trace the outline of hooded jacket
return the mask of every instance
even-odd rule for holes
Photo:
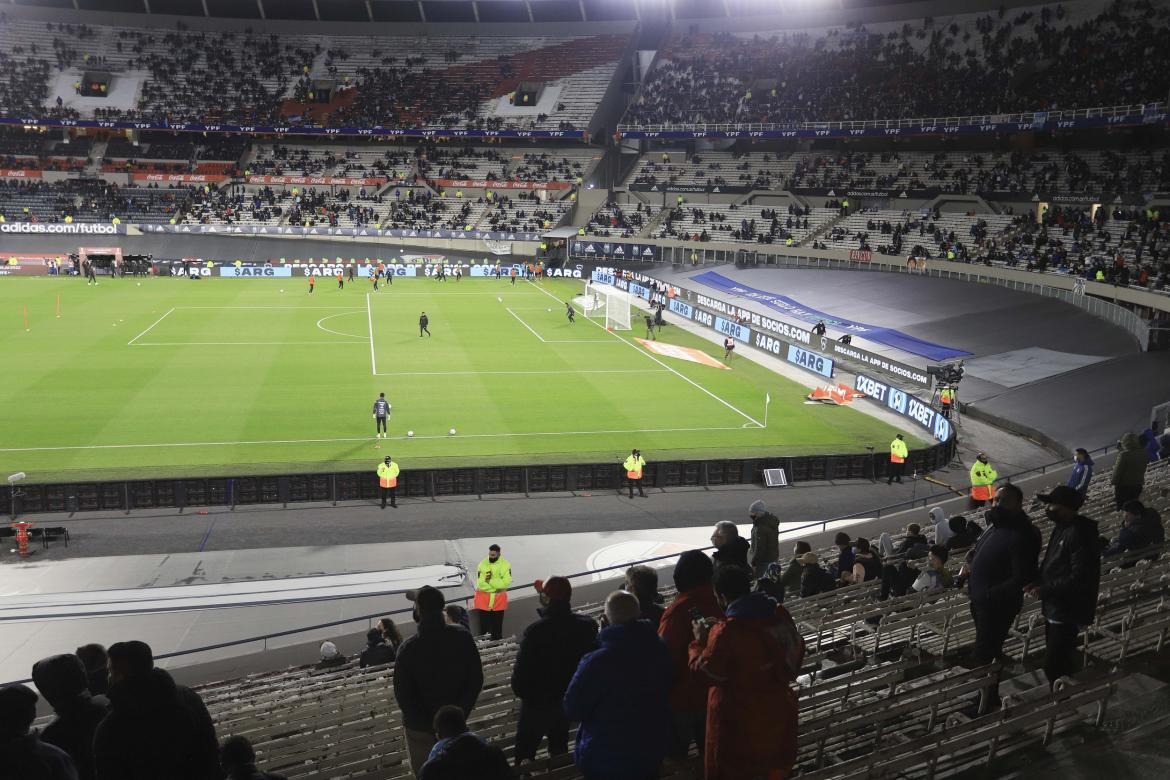
[[[393,646],[382,641],[374,642],[367,639],[367,646],[361,653],[359,657],[359,667],[363,668],[387,664],[394,662],[396,657],[396,652]]]
[[[78,775],[71,759],[63,750],[45,742],[34,732],[15,737],[7,740],[0,738],[0,778],[16,780],[77,780]]]
[[[98,726],[94,735],[95,774],[98,780],[157,780],[163,776],[171,780],[208,780],[219,777],[218,744],[214,727],[207,710],[198,694],[175,683],[167,671],[156,668],[147,673],[112,683],[109,689],[110,712]]]
[[[669,651],[674,676],[670,696],[670,708],[676,712],[698,712],[706,709],[710,680],[704,675],[692,673],[689,666],[689,646],[693,638],[691,610],[696,609],[706,618],[718,618],[723,614],[710,584],[695,587],[679,594],[666,609],[659,626],[659,634],[665,642]]]
[[[734,780],[769,776],[773,772],[790,773],[797,756],[797,698],[790,685],[800,671],[805,645],[787,610],[762,593],[749,593],[728,606],[726,619],[713,626],[705,642],[693,641],[688,649],[691,669],[710,678],[704,759],[706,780]]]
[[[431,733],[434,715],[441,706],[458,705],[467,717],[474,707],[483,685],[482,663],[474,639],[464,628],[446,624],[441,614],[424,616],[419,622],[416,634],[406,639],[398,650],[393,676],[395,698],[402,713],[405,728]]]
[[[41,740],[62,749],[72,758],[80,780],[92,780],[94,775],[93,740],[98,724],[107,716],[109,701],[103,696],[91,697],[87,689],[87,673],[80,659],[75,655],[57,655],[39,661],[33,666],[32,675],[34,683],[45,699],[54,709],[55,717],[41,732]]]
[[[1138,487],[1142,486],[1148,462],[1148,455],[1139,442],[1137,435],[1130,433],[1125,433],[1119,443],[1119,451],[1113,468],[1111,484],[1115,486]]]
[[[749,542],[742,537],[738,536],[722,547],[716,549],[712,555],[715,571],[724,566],[733,565],[745,568],[750,568],[748,562]]]
[[[779,559],[779,545],[778,534],[779,520],[776,515],[765,511],[757,516],[753,521],[751,532],[749,550],[749,561],[753,568],[762,567]]]
[[[1092,622],[1096,607],[1100,581],[1100,557],[1098,527],[1096,522],[1079,514],[1067,521],[1056,520],[1041,566],[1036,594],[1042,601],[1044,618],[1052,622],[1086,625]]]
[[[1083,496],[1087,493],[1088,488],[1093,475],[1094,467],[1094,462],[1090,456],[1086,456],[1085,461],[1075,463],[1068,479],[1067,486],[1071,487]]]
[[[929,515],[933,526],[935,530],[935,543],[944,546],[953,534],[949,526],[945,511],[940,507],[935,507],[930,510]]]
[[[638,620],[604,628],[599,635],[600,648],[584,656],[565,694],[564,709],[569,720],[581,723],[576,738],[575,756],[577,765],[588,780],[640,780],[656,772],[666,754],[669,736],[669,716],[668,701],[672,676],[669,652],[649,622]]]
[[[508,780],[514,776],[503,751],[498,747],[487,743],[477,735],[468,732],[440,742],[432,751],[431,756],[419,772],[419,780]]]
[[[511,689],[521,700],[536,704],[559,705],[582,657],[597,648],[598,623],[590,617],[573,612],[568,601],[553,600],[543,609],[541,618],[526,628],[521,639],[511,678]]]
[[[1010,511],[1001,507],[994,507],[986,514],[990,527],[981,536],[973,552],[968,583],[968,593],[973,604],[986,608],[1007,610],[1017,614],[1022,605],[1023,587],[1035,581],[1037,562],[1042,544],[1041,536],[1024,511]]]

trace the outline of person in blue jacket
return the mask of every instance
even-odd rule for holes
[[[600,648],[583,657],[566,691],[563,707],[567,718],[580,723],[576,740],[575,759],[586,780],[643,780],[656,777],[668,748],[670,718],[668,700],[672,678],[672,666],[668,649],[652,624],[640,619],[640,605],[634,594],[616,590],[606,598],[605,615],[608,625],[598,636]]]
[[[1077,491],[1083,498],[1086,494],[1093,475],[1094,462],[1086,449],[1082,448],[1075,449],[1074,465],[1066,486]]]

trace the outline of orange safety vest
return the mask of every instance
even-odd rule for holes
[[[989,485],[971,486],[971,498],[977,501],[990,501],[993,497],[993,488]]]
[[[891,452],[890,459],[891,463],[904,463],[906,459],[901,456]]]

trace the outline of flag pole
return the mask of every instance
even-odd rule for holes
[[[767,428],[768,414],[769,409],[770,405],[770,394],[766,393],[765,402],[764,427],[765,429]]]

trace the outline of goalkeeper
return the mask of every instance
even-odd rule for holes
[[[566,302],[566,312],[567,318],[569,323],[575,323],[575,311],[572,306],[570,302]]]

